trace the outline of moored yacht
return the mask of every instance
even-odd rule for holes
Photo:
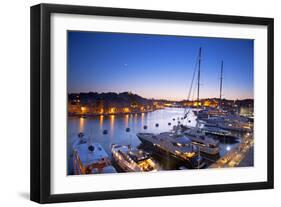
[[[151,158],[150,154],[142,150],[137,149],[133,148],[129,145],[124,145],[112,144],[111,149],[112,155],[114,159],[117,164],[123,171],[128,172],[137,172],[152,171],[156,171],[158,170],[158,166],[155,161]]]
[[[74,174],[76,175],[87,174],[108,173],[116,173],[116,172],[115,168],[111,165],[111,163],[110,159],[108,155],[99,143],[84,143],[80,144],[77,144],[73,149],[73,158]]]
[[[224,130],[240,132],[252,132],[253,130],[253,123],[249,122],[248,119],[244,118],[244,117],[232,115],[227,115],[229,116],[219,117],[213,117],[205,119],[202,120],[206,123],[205,126],[216,127],[217,127]]]
[[[218,127],[213,126],[211,127],[212,126],[207,127],[209,126],[205,126],[201,128],[201,129],[204,133],[208,135],[208,134],[216,136],[228,137],[232,136],[231,132],[226,130],[224,130]]]
[[[137,133],[138,138],[142,141],[142,143],[149,146],[157,153],[161,155],[168,156],[172,158],[177,161],[183,165],[197,169],[202,168],[206,165],[205,164],[199,152],[197,147],[195,147],[189,139],[182,135],[178,135],[172,132],[164,132],[159,134],[147,133]]]
[[[211,155],[215,155],[219,154],[219,141],[218,141],[207,135],[201,130],[202,129],[197,127],[193,127],[188,129],[183,132],[192,142],[192,144],[193,144],[198,147],[200,151],[206,154]]]
[[[196,71],[197,70],[197,98],[196,103],[197,109],[192,111],[196,117],[196,126],[194,127],[186,126],[182,125],[182,126],[178,125],[174,130],[174,134],[180,133],[184,134],[186,136],[191,140],[191,144],[196,146],[199,150],[199,152],[203,152],[203,153],[211,155],[215,155],[219,154],[219,142],[210,137],[203,132],[199,127],[199,121],[198,117],[200,113],[204,112],[206,111],[201,109],[201,104],[199,94],[200,96],[200,90],[201,62],[201,48],[200,46],[198,57],[198,70],[195,68],[194,74],[195,75]],[[184,113],[184,118],[187,118],[190,114],[190,110],[185,110]],[[192,84],[189,91],[188,99],[189,101],[192,88]],[[193,80],[192,81],[191,83],[193,84]],[[192,77],[194,78],[195,76]]]
[[[230,141],[234,141],[234,142],[238,140],[240,138],[237,136],[233,135],[230,131],[222,129],[218,127],[214,126],[205,126],[202,128],[201,129],[205,134],[213,136],[216,138],[220,140],[226,141],[226,140]]]

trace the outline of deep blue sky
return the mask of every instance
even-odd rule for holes
[[[202,47],[201,77],[200,98],[213,97],[219,97],[220,66],[222,59],[224,63],[223,98],[234,99],[253,98],[253,40],[237,39],[208,38],[150,35],[132,34],[89,32],[68,31],[68,93],[79,92],[118,92],[130,91],[146,98],[161,98],[173,100],[181,100],[187,98],[188,93],[196,59],[198,55],[199,48]]]

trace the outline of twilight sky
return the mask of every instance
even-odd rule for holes
[[[223,59],[224,63],[223,88],[223,98],[232,99],[236,99],[253,98],[253,40],[191,37],[169,36],[134,34],[108,33],[98,32],[88,32],[68,31],[68,93],[85,92],[118,92],[130,91],[146,98],[177,100],[182,100],[187,98],[199,48],[202,47],[201,77],[200,98],[215,97],[219,97],[220,64]]]

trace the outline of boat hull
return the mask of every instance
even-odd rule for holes
[[[159,146],[154,144],[148,140],[145,139],[140,136],[138,136],[139,139],[143,144],[146,148],[148,148],[153,151],[154,154],[158,157],[162,159],[164,158],[168,158],[171,161],[175,163],[179,166],[185,166],[190,169],[191,168],[195,169],[199,168],[203,168],[205,165],[205,163],[201,163],[197,166],[194,166],[192,160],[190,160],[184,159],[164,149]]]

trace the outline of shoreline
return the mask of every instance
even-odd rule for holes
[[[133,112],[121,113],[123,112],[119,113],[111,113],[95,114],[69,114],[68,112],[68,117],[75,117],[84,118],[91,117],[106,116],[110,116],[115,115],[113,116],[117,115],[115,116],[120,115],[132,115],[146,113],[153,112],[158,110],[162,110],[160,109],[157,109],[148,111],[140,112]]]
[[[166,107],[168,106],[165,107],[156,109],[147,111],[130,112],[126,112],[112,113],[94,114],[71,114],[67,113],[67,116],[70,117],[78,117],[82,118],[93,117],[106,116],[110,116],[115,115],[113,116],[124,115],[133,115],[137,114],[148,113],[164,109],[169,108],[175,108],[182,109],[186,107],[171,107],[173,106]]]

